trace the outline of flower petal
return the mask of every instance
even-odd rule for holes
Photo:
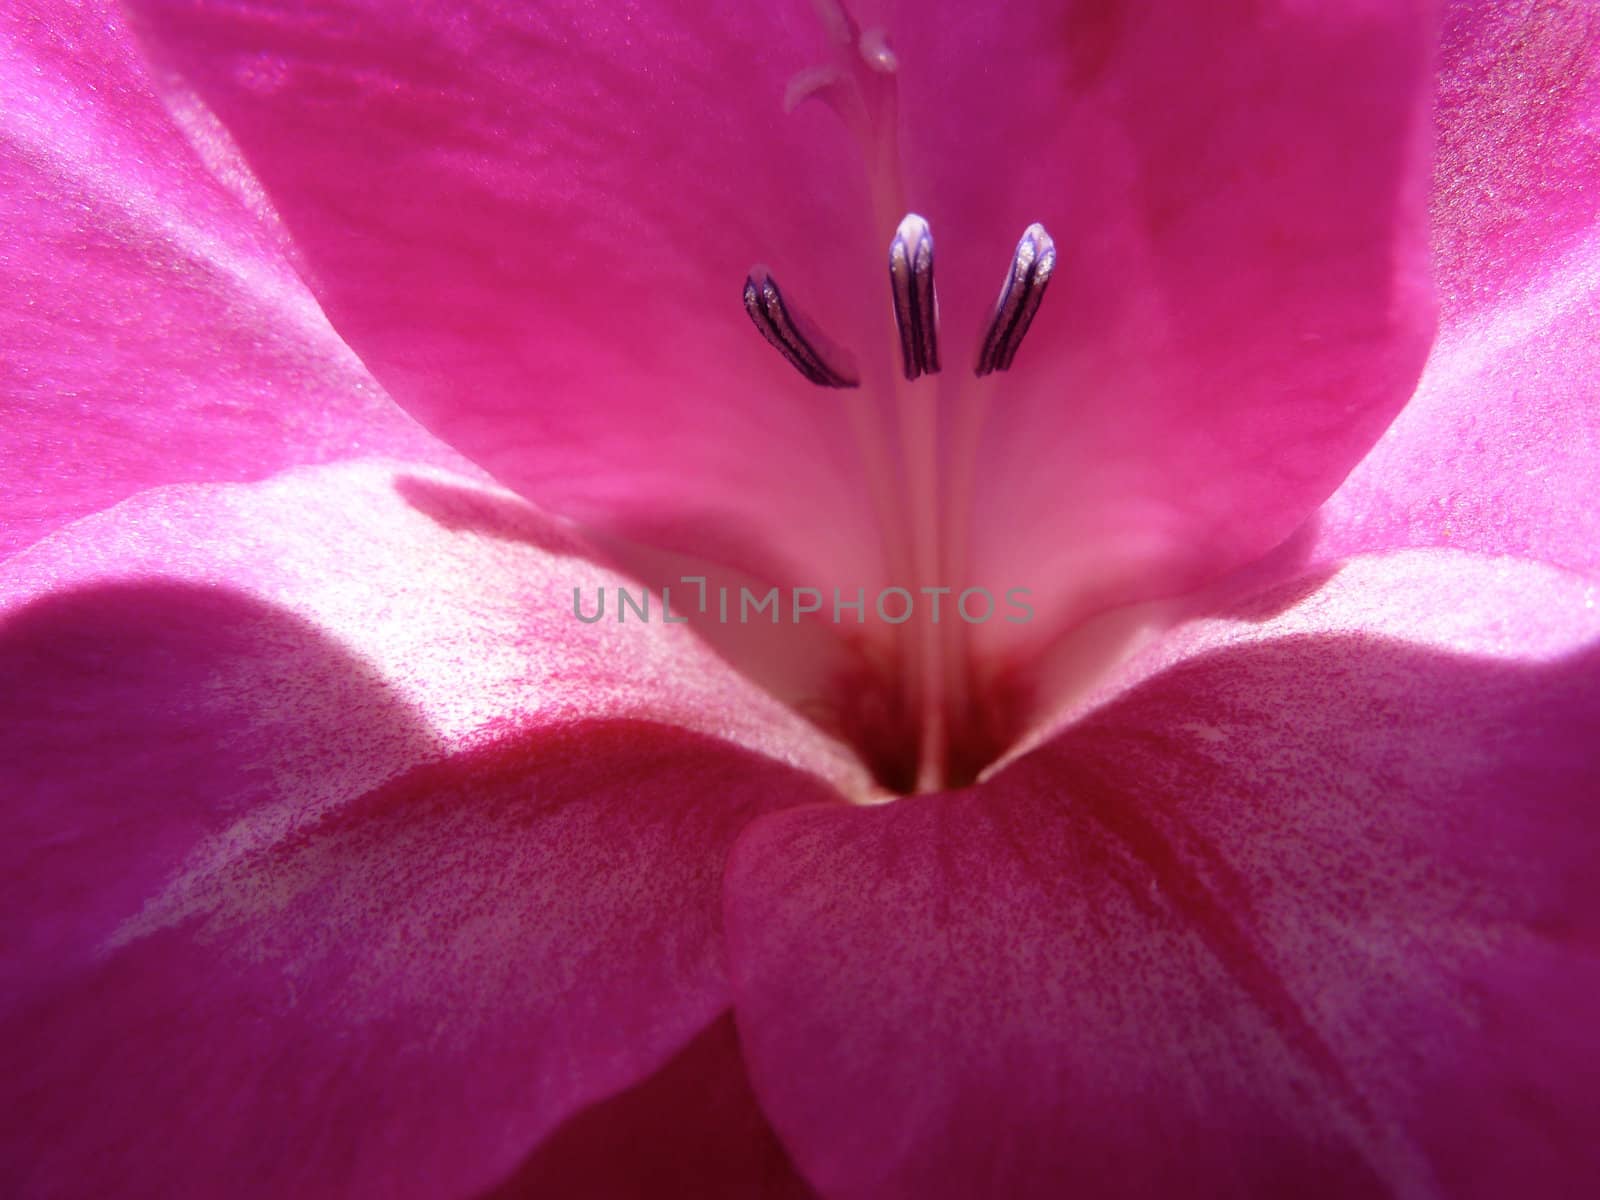
[[[1427,4],[1373,2],[1131,5],[1082,0],[987,8],[958,4],[897,6],[911,202],[941,231],[942,301],[955,399],[947,420],[958,421],[961,404],[988,405],[973,483],[972,575],[991,589],[1030,586],[1038,605],[1069,621],[1105,607],[1187,590],[1277,545],[1334,490],[1411,395],[1432,333],[1425,216],[1432,75],[1432,15]],[[1048,293],[1011,373],[959,384],[1017,236],[1034,220],[1052,232],[1058,256]],[[1044,621],[1030,627],[993,622],[978,633],[986,643],[1039,638]]]
[[[1430,545],[1530,556],[1578,570],[1600,570],[1600,513],[1593,502],[1600,471],[1600,235],[1598,231],[1529,294],[1460,319],[1440,337],[1415,397],[1381,441],[1321,511],[1311,553],[1322,560],[1391,547]]]
[[[1557,1195],[1579,1191],[1596,1173],[1600,1133],[1585,1081],[1600,1063],[1590,1001],[1600,981],[1600,902],[1592,784],[1600,735],[1595,585],[1543,566],[1437,551],[1359,561],[1276,618],[1282,597],[1264,596],[1258,612],[1194,627],[1135,686],[1095,708],[1050,744],[970,791],[857,810],[797,809],[756,822],[735,845],[725,899],[737,1018],[757,1095],[805,1174],[828,1196]]]
[[[858,771],[848,753],[725,667],[685,630],[662,624],[659,602],[648,623],[617,619],[616,590],[632,583],[592,562],[589,549],[569,531],[508,492],[428,467],[374,460],[295,470],[259,484],[155,489],[42,542],[9,562],[0,578],[0,612],[68,590],[149,579],[238,589],[307,622],[369,663],[433,732],[444,752],[561,720],[636,718],[694,729],[797,764],[845,789],[856,787]],[[602,587],[608,596],[605,621],[587,624],[575,620],[575,599],[588,615]]]
[[[1600,520],[1591,501],[1600,469],[1600,361],[1596,348],[1600,327],[1600,192],[1590,184],[1600,169],[1600,12],[1590,2],[1519,3],[1497,5],[1453,4],[1447,18],[1438,124],[1440,149],[1430,207],[1445,323],[1414,400],[1324,509],[1314,553],[1323,559],[1403,545],[1448,545],[1490,553],[1512,553],[1579,569],[1600,568]]]
[[[158,97],[118,13],[103,6],[20,3],[0,14],[0,278],[0,403],[6,418],[0,425],[0,557],[22,548],[54,528],[153,485],[187,481],[257,479],[294,464],[386,452],[445,464],[459,462],[388,401],[332,330],[286,260],[270,213],[252,209],[217,176],[232,166],[226,138],[191,104],[188,138]]]
[[[846,782],[848,760],[801,721],[739,680],[680,629],[575,622],[570,589],[616,583],[522,503],[442,476],[403,472],[514,514],[495,535],[452,528],[408,499],[392,466],[349,464],[295,472],[258,485],[172,488],[142,495],[47,539],[6,564],[0,630],[0,792],[9,797],[3,828],[5,1164],[7,1194],[109,1194],[137,1181],[154,1194],[469,1195],[498,1184],[581,1110],[646,1080],[716,1020],[729,1004],[717,928],[720,868],[731,838],[758,812],[838,796],[816,773]]]
[[[1600,168],[1600,10],[1589,0],[1510,0],[1492,5],[1454,0],[1446,5],[1436,120],[1439,136],[1431,208],[1436,271],[1446,325],[1453,325],[1482,307],[1517,302],[1591,233],[1600,214],[1600,192],[1592,184]]]
[[[859,149],[818,104],[783,118],[777,100],[784,79],[825,57],[823,28],[802,5],[633,6],[619,14],[566,2],[529,12],[487,3],[400,17],[372,2],[311,19],[283,7],[139,0],[150,39],[210,101],[241,144],[317,269],[329,314],[395,396],[503,481],[544,504],[615,533],[702,554],[780,582],[871,582],[882,571],[872,530],[904,538],[867,490],[890,473],[855,455],[845,401],[799,384],[746,327],[733,293],[752,259],[794,262],[834,331],[884,327],[884,241],[864,192]],[[1423,220],[1431,54],[1423,6],[1347,3],[1333,6],[1171,7],[1156,19],[1119,18],[1107,6],[892,7],[883,15],[901,65],[908,197],[939,229],[950,379],[958,379],[1010,245],[1026,222],[1041,218],[1063,238],[1062,264],[1026,367],[989,386],[1003,412],[978,460],[977,577],[1046,594],[1061,621],[1154,591],[1178,591],[1266,550],[1327,496],[1410,394],[1430,332]],[[886,341],[855,349],[877,362]],[[966,403],[947,394],[948,422]]]
[[[584,1112],[552,1137],[528,1163],[484,1200],[572,1196],[593,1200],[631,1200],[651,1196],[725,1197],[729,1200],[799,1200],[814,1195],[792,1167],[751,1094],[731,1017],[722,1017],[649,1080],[629,1092]]]
[[[523,495],[610,532],[709,556],[769,579],[876,579],[879,546],[847,415],[861,397],[808,385],[752,330],[739,293],[752,263],[771,262],[787,293],[836,335],[870,304],[848,266],[869,261],[881,273],[882,249],[839,214],[865,210],[858,169],[821,111],[787,121],[780,106],[785,80],[822,50],[823,36],[805,4],[634,5],[613,10],[574,0],[530,6],[484,2],[404,9],[369,0],[311,13],[298,4],[135,2],[151,42],[207,99],[238,141],[315,271],[328,315],[392,394],[425,423]]]

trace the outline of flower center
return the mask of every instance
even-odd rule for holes
[[[893,394],[886,405],[843,402],[873,494],[886,567],[901,591],[926,594],[962,593],[961,578],[968,568],[968,530],[984,404],[942,374],[934,235],[926,219],[907,209],[898,145],[897,61],[881,30],[862,30],[839,0],[814,0],[834,46],[834,62],[809,69],[791,80],[784,100],[787,110],[812,97],[826,103],[850,130],[863,154],[875,230],[894,229],[888,245],[888,299],[893,310],[899,371],[891,372]],[[909,623],[896,639],[894,653],[873,668],[885,676],[847,705],[853,715],[840,723],[889,790],[926,792],[966,784],[1002,751],[1011,730],[995,715],[1008,707],[972,659],[969,619],[964,612]],[[756,329],[794,369],[819,388],[852,389],[862,386],[856,358],[807,317],[765,266],[756,266],[744,281],[743,303]],[[991,318],[978,334],[972,375],[980,378],[1010,368],[1043,297],[1055,264],[1055,246],[1041,224],[1025,230],[1005,275]],[[941,428],[940,405],[955,416],[948,428]]]

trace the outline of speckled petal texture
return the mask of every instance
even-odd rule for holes
[[[1416,395],[1321,515],[1317,552],[1328,558],[1399,545],[1439,545],[1535,557],[1575,569],[1600,570],[1600,360],[1600,116],[1600,7],[1588,0],[1554,3],[1512,0],[1500,4],[1453,3],[1446,14],[1436,126],[1439,146],[1431,203],[1435,271],[1441,293],[1442,328]]]

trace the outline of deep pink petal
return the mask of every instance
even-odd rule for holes
[[[765,576],[850,585],[878,578],[875,522],[842,397],[805,386],[751,331],[736,299],[747,265],[767,260],[834,333],[854,333],[871,382],[887,380],[885,230],[868,202],[859,148],[820,103],[781,115],[784,82],[830,53],[809,5],[539,5],[536,11],[484,1],[410,16],[370,2],[308,16],[290,6],[139,0],[145,28],[228,124],[314,265],[330,316],[396,397],[513,488],[605,529],[710,555]],[[1411,392],[1431,328],[1423,266],[1430,25],[1416,5],[1178,6],[1144,16],[1103,5],[859,6],[863,24],[882,18],[901,64],[906,202],[931,216],[939,237],[947,374],[923,392],[956,434],[978,324],[1024,224],[1042,218],[1062,243],[1062,267],[1019,371],[991,387],[994,417],[981,457],[965,445],[954,456],[978,471],[974,574],[992,587],[1030,586],[1058,623],[1102,604],[1183,588],[1267,549],[1326,497]],[[952,505],[970,488],[945,480]]]
[[[483,1200],[541,1200],[546,1197],[580,1196],[588,1200],[631,1200],[651,1196],[741,1200],[801,1200],[814,1194],[795,1172],[751,1093],[731,1016],[721,1018],[646,1082],[573,1118],[509,1179]]]
[[[191,142],[158,98],[118,13],[102,5],[8,4],[0,21],[0,288],[0,460],[0,557],[63,524],[158,483],[262,478],[286,466],[379,452],[456,462],[389,402],[328,324],[284,257],[270,212],[247,207],[248,176],[240,176],[225,135],[193,104],[187,109]]]
[[[1013,245],[1028,221],[1043,221],[1058,245],[1057,273],[1013,371],[975,392],[990,408],[975,475],[973,576],[992,588],[1031,587],[1041,608],[1072,617],[1090,609],[1185,589],[1268,550],[1332,492],[1410,396],[1432,332],[1425,222],[1433,20],[1427,4],[1228,4],[1139,6],[1083,0],[986,8],[963,4],[897,6],[912,199],[941,231],[950,383],[973,393],[967,349],[991,307]],[[981,637],[1035,639],[1041,628],[991,622]]]
[[[859,171],[825,111],[784,118],[783,85],[826,44],[807,4],[634,5],[619,11],[573,0],[539,5],[481,2],[407,8],[366,0],[310,11],[297,4],[137,2],[152,42],[210,101],[259,175],[315,271],[329,317],[398,400],[502,481],[552,509],[625,535],[708,554],[767,577],[875,579],[879,561],[875,527],[845,412],[862,398],[806,384],[752,329],[739,295],[751,264],[770,260],[789,295],[816,309],[824,283],[859,313],[869,304],[851,267],[882,262],[882,250],[840,214],[864,209]]]
[[[575,622],[570,589],[615,583],[523,504],[438,475],[348,464],[299,472],[253,486],[181,487],[145,494],[49,538],[8,562],[0,592],[0,792],[3,796],[4,1117],[7,1194],[104,1194],[143,1189],[154,1195],[470,1195],[510,1178],[546,1138],[590,1106],[644,1082],[716,1020],[729,1003],[718,936],[720,864],[734,835],[756,813],[837,795],[816,774],[847,782],[845,759],[800,721],[737,679],[680,628]],[[513,521],[451,529],[436,500],[449,487]],[[432,485],[431,513],[415,503]]]
[[[1049,745],[972,790],[862,810],[798,809],[755,823],[735,846],[726,896],[737,1017],[758,1097],[805,1174],[828,1196],[1572,1195],[1595,1177],[1600,1130],[1585,1082],[1600,1064],[1591,1000],[1600,984],[1600,898],[1592,788],[1600,724],[1593,584],[1526,562],[1421,552],[1358,562],[1274,619],[1281,598],[1264,596],[1258,611],[1192,628],[1127,691],[1104,701]]]

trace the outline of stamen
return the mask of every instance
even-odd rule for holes
[[[1020,345],[1039,307],[1055,266],[1055,249],[1053,241],[1041,224],[1035,223],[1027,228],[1018,244],[990,324],[983,338],[975,367],[975,374],[980,377],[1010,368]]]
[[[775,280],[764,266],[755,266],[747,277],[743,292],[744,305],[753,322],[765,339],[809,381],[819,386],[835,388],[854,388],[860,385],[852,356],[832,343],[798,313],[787,306]]]
[[[937,373],[940,369],[937,342],[938,311],[933,272],[933,244],[928,223],[920,216],[911,212],[902,220],[890,245],[889,262],[895,315],[900,338],[904,373],[907,380],[914,380],[921,375]]]

